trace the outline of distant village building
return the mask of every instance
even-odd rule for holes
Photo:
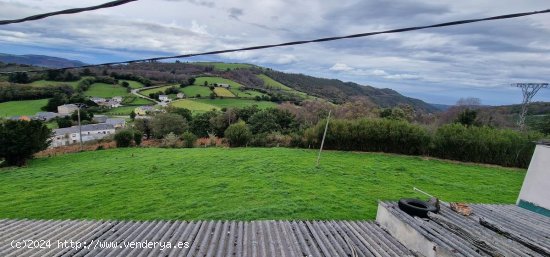
[[[126,124],[126,123],[125,119],[119,118],[107,118],[105,122],[106,124],[110,124],[114,126],[115,129],[122,128],[124,128]]]
[[[34,119],[44,121],[49,121],[55,118],[61,116],[57,113],[51,112],[37,112],[33,118]]]
[[[58,106],[57,109],[59,114],[64,116],[66,115],[70,115],[79,109],[78,108],[75,104],[63,104],[65,105]]]
[[[106,101],[108,101],[104,98],[98,97],[91,97],[90,100],[97,104],[102,103]]]
[[[167,102],[170,101],[169,97],[166,95],[159,95],[159,100],[163,102]]]
[[[137,107],[134,109],[134,113],[137,115],[144,116],[151,112],[155,111],[154,107],[150,106],[139,106],[141,107]]]
[[[68,145],[73,144],[80,142],[80,131],[78,126],[74,126],[66,128],[54,129],[54,136],[51,137],[51,142],[50,147],[56,147]],[[101,124],[96,124],[82,125],[82,141],[84,142],[101,139],[107,136],[115,133],[115,127],[111,124],[107,124],[103,123]]]
[[[185,95],[183,93],[179,93],[175,96],[179,99],[185,98]]]
[[[221,83],[216,83],[216,86],[224,88],[230,88],[230,85],[229,84]]]
[[[16,120],[29,121],[32,119],[28,116],[22,115],[24,116],[13,116],[8,119],[12,120]]]
[[[94,115],[92,119],[92,121],[99,123],[105,123],[108,117],[105,115]]]
[[[115,96],[110,99],[113,101],[115,101],[120,103],[120,101],[121,103],[123,99],[122,96]]]
[[[114,108],[122,106],[120,103],[120,102],[112,100],[107,100],[107,101],[99,103],[98,104],[99,106],[109,108]]]

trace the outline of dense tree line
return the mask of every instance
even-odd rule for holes
[[[45,87],[34,87],[27,85],[4,83],[0,83],[0,102],[12,101],[19,100],[30,100],[48,98],[52,97],[57,94],[73,95],[74,89],[68,85],[61,85]]]

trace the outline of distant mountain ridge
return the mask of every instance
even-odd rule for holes
[[[344,102],[355,96],[366,96],[379,106],[384,108],[397,106],[401,104],[406,104],[410,105],[416,109],[428,112],[438,112],[440,109],[419,99],[409,97],[402,95],[396,91],[388,88],[378,88],[368,85],[362,85],[352,82],[346,82],[336,79],[330,79],[314,77],[302,74],[298,74],[286,73],[269,69],[263,72],[268,76],[277,81],[290,87],[303,92],[335,102]]]
[[[61,68],[86,65],[86,63],[76,60],[71,60],[63,58],[41,55],[31,55],[33,54],[25,55],[14,55],[10,54],[0,53],[0,62],[7,63],[12,63],[26,65],[30,65],[51,68]]]

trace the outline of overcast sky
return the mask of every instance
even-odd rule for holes
[[[491,0],[432,1],[424,0],[341,0],[337,1],[309,0],[245,0],[223,1],[199,0],[141,0],[114,8],[77,14],[52,17],[43,20],[0,26],[0,52],[15,54],[44,54],[95,63],[205,51],[357,33],[512,13],[549,9],[550,2],[546,0]],[[431,103],[454,104],[460,97],[479,97],[483,104],[508,104],[521,102],[521,91],[508,85],[514,82],[546,82],[550,80],[550,13],[536,16],[403,33],[377,36],[332,42],[197,58],[189,61],[218,61],[251,63],[284,71],[344,80],[380,87],[392,88],[405,95],[418,98]],[[100,4],[109,0],[51,0],[0,0],[0,19],[20,18],[43,12]],[[535,100],[550,101],[550,89],[540,91]]]

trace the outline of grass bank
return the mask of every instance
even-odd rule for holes
[[[234,149],[212,148],[176,149],[142,148],[129,148],[86,152],[32,160],[26,168],[0,168],[0,218],[69,219],[136,219],[140,220],[161,219],[233,219],[242,220],[265,219],[350,219],[355,220],[374,219],[378,200],[396,200],[402,197],[418,197],[411,189],[415,186],[449,201],[496,203],[514,203],[525,175],[524,170],[455,163],[438,160],[428,160],[418,157],[382,154],[327,151],[323,153],[321,168],[314,167],[317,152],[312,150],[277,148],[241,148]]]

